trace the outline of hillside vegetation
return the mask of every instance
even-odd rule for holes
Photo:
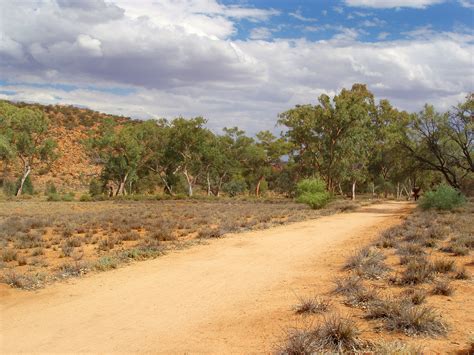
[[[355,198],[358,192],[368,192],[374,195],[409,197],[414,186],[429,190],[443,182],[469,195],[473,185],[473,95],[445,114],[437,112],[428,104],[418,113],[410,113],[394,108],[388,100],[377,101],[364,84],[354,84],[351,89],[344,89],[332,98],[323,94],[315,105],[298,105],[280,114],[278,122],[284,133],[278,138],[268,131],[262,131],[251,137],[237,127],[225,128],[222,134],[217,134],[206,128],[206,120],[202,117],[138,121],[68,106],[46,106],[31,104],[0,102],[0,153],[4,191],[19,195],[33,191],[42,192],[47,188],[56,195],[70,191],[89,191],[84,200],[117,196],[153,194],[183,195],[234,196],[244,194],[262,195],[266,193],[295,196],[297,182],[307,178],[316,179],[314,183],[323,187],[333,196],[338,194]],[[306,196],[306,200],[314,202],[314,198]]]

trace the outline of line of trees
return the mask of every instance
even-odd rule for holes
[[[112,195],[155,192],[160,189],[171,195],[182,193],[193,196],[197,190],[208,195],[220,196],[223,192],[231,196],[243,193],[252,193],[258,196],[266,190],[292,196],[297,182],[308,177],[321,177],[330,193],[348,195],[355,199],[356,190],[399,197],[409,194],[413,186],[418,185],[426,189],[443,180],[457,189],[469,194],[473,188],[473,153],[474,95],[469,95],[464,102],[445,113],[436,112],[432,106],[426,105],[420,112],[411,114],[394,108],[387,99],[376,102],[373,94],[363,84],[354,84],[351,89],[344,89],[332,98],[321,94],[316,105],[298,105],[279,115],[278,123],[284,131],[279,138],[267,130],[250,137],[237,127],[226,128],[219,135],[206,128],[206,121],[203,117],[121,122],[106,118],[95,128],[91,128],[89,138],[83,143],[95,163],[101,166],[101,175],[92,182],[94,192]],[[55,158],[55,143],[47,137],[48,121],[39,111],[16,107],[6,102],[0,102],[0,155],[3,166],[21,160],[23,171],[17,193],[21,194],[22,182],[32,172],[36,161],[48,162]]]

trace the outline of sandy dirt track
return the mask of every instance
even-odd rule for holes
[[[297,294],[324,291],[347,254],[374,237],[379,231],[400,222],[400,217],[410,210],[410,204],[391,202],[367,207],[354,212],[330,216],[265,230],[233,235],[153,260],[136,263],[113,271],[91,275],[84,278],[54,285],[36,292],[5,290],[0,295],[0,353],[25,352],[146,352],[181,353],[187,352],[244,353],[271,351],[289,321],[290,308],[295,302]]]

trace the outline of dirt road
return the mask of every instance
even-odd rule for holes
[[[385,203],[367,207],[355,212],[335,215],[266,230],[238,234],[152,260],[133,264],[117,270],[93,275],[66,283],[56,284],[34,293],[11,290],[0,295],[0,353],[23,352],[149,352],[180,353],[189,352],[242,353],[270,351],[291,319],[291,307],[295,302],[297,294],[326,292],[331,286],[330,282],[345,256],[359,246],[365,243],[379,231],[400,222],[400,216],[408,212],[410,205],[403,203]]]

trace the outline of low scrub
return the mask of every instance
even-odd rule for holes
[[[343,317],[338,315],[329,315],[323,319],[321,323],[313,329],[299,329],[290,331],[285,344],[278,349],[278,353],[291,355],[302,354],[312,354],[326,352],[336,353],[349,352],[354,352],[360,350],[364,344],[358,337],[360,332],[353,320],[347,317]]]
[[[407,263],[405,270],[402,275],[400,280],[400,284],[405,285],[414,285],[430,281],[434,278],[434,272],[433,267],[431,263],[425,259],[415,259]]]
[[[466,198],[457,190],[450,186],[444,184],[439,186],[436,190],[427,192],[422,198],[420,202],[420,206],[424,209],[451,210],[457,207],[462,205],[466,202]]]
[[[405,300],[381,300],[371,303],[368,309],[368,318],[377,319],[382,319],[387,330],[394,331],[399,331],[409,335],[426,335],[435,336],[446,335],[448,328],[446,324],[436,312],[431,307],[414,305],[414,304]]]
[[[318,314],[326,312],[330,308],[331,304],[330,300],[315,296],[311,296],[307,297],[299,297],[297,305],[294,306],[295,313],[300,314]]]
[[[454,292],[454,288],[448,280],[442,280],[435,282],[432,290],[432,294],[437,295],[449,296],[453,294]]]
[[[353,270],[360,276],[364,278],[373,279],[377,279],[379,278],[390,269],[384,264],[385,255],[376,249],[374,248],[364,248],[350,257],[344,267],[346,269]]]

